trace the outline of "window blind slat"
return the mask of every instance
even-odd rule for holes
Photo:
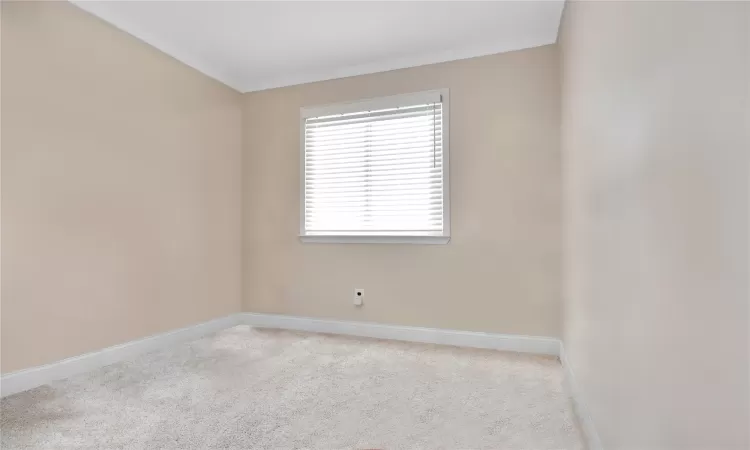
[[[417,187],[402,189],[396,191],[388,189],[381,189],[376,191],[372,191],[372,195],[365,197],[360,196],[358,190],[322,191],[317,191],[309,192],[309,203],[313,202],[333,200],[339,199],[343,201],[348,201],[355,199],[362,201],[375,201],[379,199],[398,198],[408,199],[412,197],[423,198],[432,198],[432,196],[437,196],[439,200],[442,195],[441,189],[427,186],[419,186]]]
[[[342,139],[363,138],[362,134],[365,130],[371,132],[373,136],[380,136],[390,134],[401,134],[421,131],[426,132],[425,127],[428,126],[432,127],[436,133],[442,132],[442,120],[433,121],[430,117],[429,121],[421,120],[417,122],[410,123],[390,124],[387,126],[380,126],[376,124],[364,124],[355,128],[343,130],[344,129],[336,129],[327,131],[319,130],[310,131],[305,133],[305,137],[309,142],[313,142]]]
[[[372,124],[366,124],[355,129],[345,130],[333,130],[329,133],[316,132],[308,132],[304,135],[308,145],[333,142],[345,142],[361,140],[369,140],[374,141],[378,138],[397,138],[421,135],[426,136],[434,135],[439,136],[442,132],[442,123],[439,121],[434,122],[431,120],[410,124],[400,124],[397,126],[383,127],[379,127]],[[367,133],[367,137],[362,135]],[[429,126],[430,130],[426,130]]]
[[[443,184],[443,119],[441,102],[403,107],[306,118],[304,122],[304,229],[306,234],[342,233],[371,235],[375,233],[412,233],[424,235],[439,235],[443,228],[444,199]]]
[[[360,178],[365,177],[370,180],[387,180],[396,179],[419,178],[427,176],[431,174],[439,175],[441,172],[441,166],[436,167],[422,168],[401,168],[388,171],[382,171],[385,173],[378,173],[363,171],[347,171],[329,174],[309,174],[309,180],[314,183],[324,180],[341,180],[356,177]],[[440,178],[436,176],[435,178]]]
[[[359,113],[355,113],[318,117],[320,118],[308,118],[305,123],[311,128],[325,128],[333,126],[344,126],[363,122],[392,121],[413,117],[422,117],[430,115],[436,115],[436,111],[442,108],[440,104],[434,104],[432,105],[424,105],[420,107],[409,107],[372,111],[366,111]]]
[[[310,158],[306,163],[307,167],[323,166],[328,164],[352,162],[357,161],[361,162],[374,161],[398,161],[407,158],[442,158],[442,155],[438,154],[436,146],[422,147],[413,148],[411,151],[407,151],[407,148],[402,148],[400,153],[392,152],[386,153],[376,152],[353,152],[348,156],[344,157],[324,159]],[[367,153],[365,156],[359,153]]]
[[[315,142],[308,139],[307,146],[308,150],[311,155],[319,153],[337,150],[344,150],[348,152],[357,149],[367,149],[372,150],[384,147],[392,147],[401,148],[418,144],[431,147],[440,141],[441,137],[431,131],[427,133],[384,134],[383,136],[378,136],[371,134],[366,138],[360,138],[335,141]]]
[[[336,164],[325,165],[317,164],[318,165],[311,164],[307,166],[310,173],[315,174],[337,173],[341,171],[357,171],[364,169],[371,172],[376,170],[387,169],[391,167],[405,168],[410,167],[418,168],[422,167],[431,168],[435,167],[441,163],[437,158],[417,157],[415,158],[404,158],[402,161],[390,159],[380,160],[374,160],[366,162],[351,162]]]
[[[327,160],[311,159],[306,164],[309,168],[313,168],[317,166],[324,166],[330,164],[338,164],[361,163],[363,159],[359,156],[354,156],[352,157],[337,158],[334,160]],[[415,150],[407,155],[403,155],[404,158],[408,157],[410,159],[420,159],[420,158],[432,160],[438,159],[442,160],[442,156],[435,153],[431,147],[429,151],[423,150]],[[371,153],[368,160],[375,161],[397,161],[401,159],[397,154],[389,154]]]
[[[393,129],[407,128],[422,125],[427,121],[432,122],[436,125],[442,125],[442,118],[436,110],[422,115],[410,115],[399,117],[388,117],[382,120],[369,120],[363,119],[356,122],[337,122],[326,126],[314,125],[307,126],[304,134],[309,135],[314,134],[318,136],[329,136],[341,133],[348,134],[361,130],[366,127],[381,131]]]
[[[335,159],[360,158],[369,152],[371,157],[376,157],[394,155],[397,157],[405,152],[413,153],[424,152],[428,152],[433,155],[437,144],[431,146],[419,144],[417,145],[391,145],[382,147],[370,146],[362,146],[357,148],[345,147],[341,149],[331,150],[327,150],[324,152],[312,152],[308,154],[307,161],[323,161]]]
[[[357,150],[362,151],[374,151],[380,149],[403,149],[411,147],[433,147],[441,140],[440,136],[435,137],[431,134],[422,137],[418,136],[413,136],[402,138],[396,137],[392,138],[389,136],[381,139],[371,136],[366,140],[354,142],[349,142],[318,144],[312,143],[308,144],[308,150],[310,155],[314,156],[331,152],[331,154],[342,153],[350,153]]]

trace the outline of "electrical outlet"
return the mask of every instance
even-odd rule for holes
[[[364,289],[355,289],[353,302],[355,306],[361,306],[363,305],[364,295]]]

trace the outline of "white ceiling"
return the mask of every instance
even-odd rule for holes
[[[93,1],[75,0],[76,5],[159,49],[194,68],[240,91],[245,92],[460,59],[550,44],[556,41],[564,0],[527,1],[384,1],[376,2],[354,1],[323,2],[313,1]]]

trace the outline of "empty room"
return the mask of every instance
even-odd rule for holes
[[[0,11],[0,449],[427,449],[576,450],[749,450],[750,435],[750,1],[65,1],[1,1]]]

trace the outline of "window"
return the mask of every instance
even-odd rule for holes
[[[395,96],[359,102],[301,109],[302,188],[301,211],[301,239],[306,242],[439,243],[447,243],[450,237],[448,167],[448,91],[442,90]]]

